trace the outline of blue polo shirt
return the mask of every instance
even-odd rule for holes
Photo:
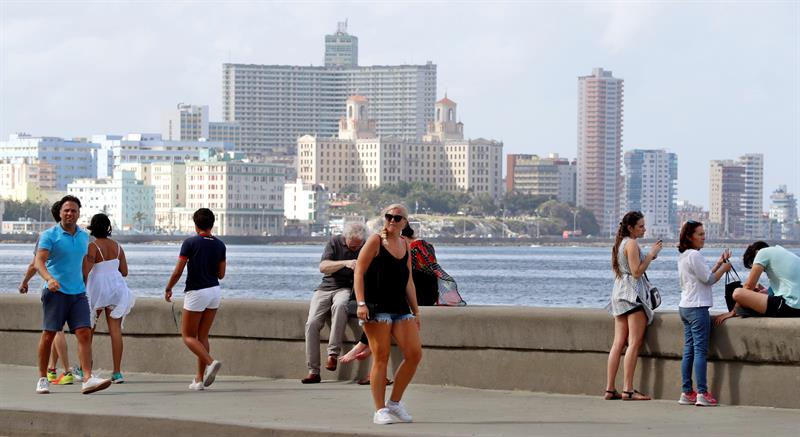
[[[88,233],[78,226],[74,235],[65,231],[60,223],[55,226],[44,231],[40,236],[37,247],[49,251],[49,256],[45,264],[49,272],[59,283],[61,287],[59,291],[65,294],[77,295],[85,292],[85,285],[83,279],[82,267],[84,258],[88,251],[88,245],[90,241],[90,237]]]

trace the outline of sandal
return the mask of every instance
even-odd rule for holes
[[[627,391],[623,391],[622,400],[625,401],[642,401],[651,400],[651,398],[635,389],[629,392]]]
[[[615,389],[613,390],[607,390],[605,391],[604,400],[617,400],[622,399],[622,395]]]

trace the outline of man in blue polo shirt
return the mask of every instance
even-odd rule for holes
[[[38,349],[40,379],[37,384],[36,393],[49,393],[49,385],[46,375],[51,346],[57,332],[62,330],[65,322],[77,337],[79,359],[84,375],[81,393],[88,394],[107,388],[112,382],[107,379],[101,379],[92,375],[91,331],[90,310],[86,294],[82,269],[83,261],[88,249],[89,235],[77,225],[81,204],[78,198],[67,195],[60,200],[60,223],[42,233],[39,240],[35,264],[37,271],[46,283],[41,299],[43,306],[43,330]]]

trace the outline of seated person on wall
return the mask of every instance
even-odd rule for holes
[[[732,295],[738,306],[767,317],[800,317],[800,257],[780,246],[771,247],[763,241],[756,241],[747,248],[743,256],[744,267],[752,269],[742,288],[736,289]],[[759,278],[764,271],[768,275],[770,286],[766,293],[761,292],[758,285]],[[722,323],[725,319],[735,316],[735,311],[719,316],[717,323]]]
[[[366,238],[366,228],[361,223],[350,223],[345,228],[343,234],[331,238],[322,255],[320,265],[320,271],[324,276],[320,285],[312,297],[305,332],[306,359],[309,372],[308,376],[300,381],[305,384],[320,382],[320,332],[329,313],[331,314],[331,329],[327,348],[328,354],[325,368],[331,371],[336,370],[344,332],[348,319],[347,304],[352,294],[355,262]]]

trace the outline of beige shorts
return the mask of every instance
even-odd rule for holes
[[[207,309],[215,309],[219,308],[221,299],[221,291],[220,286],[214,286],[208,288],[197,290],[186,291],[183,306],[184,309],[195,312],[201,312]]]

